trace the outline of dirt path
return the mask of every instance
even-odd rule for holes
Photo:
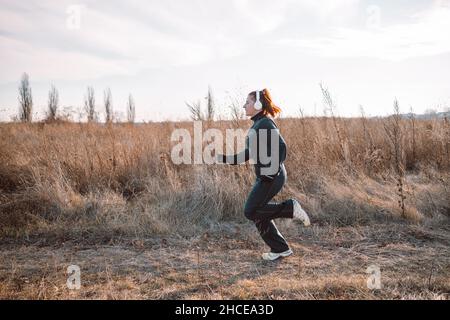
[[[114,239],[109,243],[97,244],[91,240],[83,240],[47,243],[37,239],[15,243],[4,241],[0,248],[0,298],[62,299],[89,299],[93,298],[122,299],[198,299],[377,299],[381,298],[406,299],[448,299],[450,291],[450,231],[448,226],[438,226],[430,227],[396,224],[339,228],[326,226],[315,226],[305,230],[293,224],[282,224],[281,227],[290,243],[295,255],[276,262],[263,262],[259,256],[266,248],[252,227],[248,225],[234,225],[227,228],[227,232],[211,231],[194,238],[168,237]],[[66,283],[67,277],[66,270],[69,265],[79,265],[81,272],[81,290],[68,290]],[[381,290],[367,288],[367,279],[371,275],[365,272],[370,265],[380,268]]]

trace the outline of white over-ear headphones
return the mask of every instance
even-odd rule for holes
[[[257,89],[256,94],[256,100],[254,106],[255,109],[257,110],[261,110],[262,108],[262,104],[260,100],[260,93]]]

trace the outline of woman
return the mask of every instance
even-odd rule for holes
[[[286,169],[283,163],[286,157],[286,144],[272,118],[276,117],[282,110],[273,103],[268,89],[260,91],[254,91],[248,94],[246,102],[244,106],[247,116],[251,117],[253,124],[246,137],[245,150],[238,154],[232,155],[218,155],[218,161],[234,165],[242,163],[252,159],[254,164],[256,180],[245,204],[244,212],[246,217],[254,222],[263,240],[271,248],[270,252],[263,253],[262,258],[266,260],[275,260],[281,257],[287,257],[293,253],[272,220],[276,218],[289,218],[299,220],[306,226],[311,225],[307,214],[296,199],[289,199],[281,203],[268,202],[282,189],[287,179]],[[279,142],[277,150],[272,150],[272,143],[277,138]],[[263,155],[267,155],[270,161],[262,161]],[[270,171],[269,168],[276,168]],[[261,138],[263,142],[260,144]]]

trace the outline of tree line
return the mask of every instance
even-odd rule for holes
[[[192,120],[208,121],[215,120],[222,117],[217,113],[217,108],[211,87],[209,85],[205,99],[206,105],[204,109],[202,106],[202,101],[198,100],[193,102],[185,102]],[[29,81],[29,77],[27,73],[23,73],[20,81],[18,98],[19,102],[19,114],[18,119],[22,122],[32,122],[32,117],[33,105],[32,90]],[[94,87],[88,86],[84,96],[83,107],[88,122],[98,122],[99,116],[96,107],[96,101]],[[47,109],[45,116],[45,121],[55,121],[59,119],[58,114],[59,106],[59,93],[56,87],[52,84],[48,93]],[[104,89],[103,100],[103,106],[105,114],[105,122],[110,123],[114,121],[112,95],[110,88]],[[235,98],[230,103],[228,107],[231,115],[231,119],[236,122],[244,118],[242,103]],[[128,123],[135,123],[136,109],[133,96],[129,94],[126,109]]]
[[[18,90],[19,110],[19,120],[22,122],[32,122],[32,117],[33,105],[32,90],[29,81],[29,77],[27,73],[24,73],[21,78]],[[88,86],[87,90],[84,97],[84,110],[87,116],[87,122],[96,122],[99,120],[98,113],[96,109],[95,98],[95,92],[93,86]],[[54,121],[58,120],[59,100],[59,93],[56,87],[52,84],[48,94],[48,98],[46,116],[45,121]],[[107,88],[104,92],[104,98],[105,122],[110,123],[114,120],[113,109],[112,94],[110,88]],[[131,123],[135,123],[135,104],[133,96],[129,93],[127,104],[127,122]]]

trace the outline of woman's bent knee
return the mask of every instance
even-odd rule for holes
[[[256,210],[252,208],[250,209],[251,208],[246,208],[244,211],[245,216],[248,220],[255,221],[256,219]]]

